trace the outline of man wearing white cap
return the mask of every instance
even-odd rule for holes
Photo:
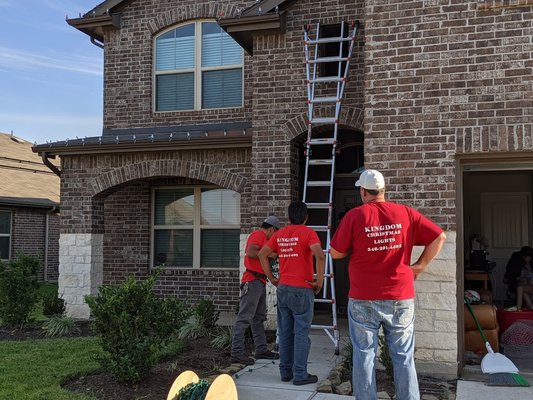
[[[234,326],[231,353],[231,361],[247,365],[253,365],[255,361],[245,354],[245,333],[248,327],[251,327],[252,334],[255,347],[255,359],[278,359],[279,355],[268,350],[264,324],[267,314],[265,285],[267,280],[257,254],[270,238],[281,226],[280,222],[277,217],[271,215],[264,220],[260,228],[249,235],[245,249],[244,264],[246,268],[241,280],[241,294],[238,314]]]
[[[383,330],[393,365],[396,400],[419,400],[420,397],[414,359],[414,281],[441,249],[446,237],[441,228],[412,208],[385,200],[385,181],[382,174],[375,170],[365,170],[355,185],[359,190],[363,204],[347,212],[331,240],[331,257],[337,260],[350,254],[349,271],[350,286],[348,312],[350,335],[353,347],[353,387],[356,400],[377,400],[375,361],[379,328]],[[425,247],[416,263],[411,264],[411,254],[414,245]]]

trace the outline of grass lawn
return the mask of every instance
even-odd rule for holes
[[[0,400],[87,400],[95,398],[86,395],[76,394],[63,390],[59,385],[68,377],[90,373],[98,369],[98,365],[93,356],[102,351],[95,337],[84,337],[83,338],[51,339],[16,341],[0,341]]]

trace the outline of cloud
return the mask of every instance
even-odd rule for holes
[[[74,56],[69,54],[61,55],[55,58],[9,48],[0,45],[0,68],[10,69],[14,70],[27,69],[27,70],[44,68],[68,71],[78,73],[93,75],[102,76],[102,64],[100,60],[96,60],[92,57]]]
[[[7,0],[0,0],[0,8],[7,8],[13,5],[13,3],[11,1]]]

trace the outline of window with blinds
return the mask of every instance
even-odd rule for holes
[[[189,188],[162,188],[154,189],[153,234],[153,266],[196,268],[239,268],[240,212],[240,194],[231,190],[212,187],[191,187]]]
[[[9,259],[10,257],[11,230],[11,212],[7,211],[0,211],[0,259],[5,260]]]
[[[243,50],[235,41],[214,22],[198,21],[177,27],[158,36],[155,40],[155,111],[195,110],[215,108],[242,107],[243,87]]]

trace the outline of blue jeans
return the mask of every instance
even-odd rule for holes
[[[283,285],[279,285],[277,289],[277,315],[279,342],[279,349],[280,361],[279,365],[281,378],[288,378],[292,375],[295,381],[308,379],[307,363],[310,344],[309,333],[313,317],[314,299],[314,294],[312,289]]]
[[[396,400],[419,400],[420,396],[414,360],[414,299],[400,300],[376,300],[372,301],[349,299],[349,310],[348,314],[350,335],[353,347],[353,384],[355,399],[360,400],[377,400],[377,392],[375,374],[375,361],[378,344],[378,333],[380,326],[382,327],[393,365]]]

